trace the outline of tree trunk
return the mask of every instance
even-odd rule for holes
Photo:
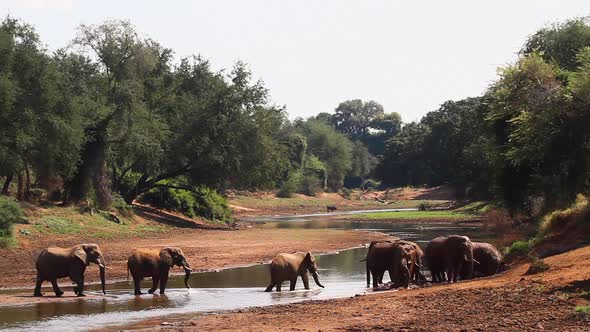
[[[20,201],[24,201],[24,178],[21,172],[20,171],[17,175],[17,183],[18,181],[17,188],[17,200]]]
[[[25,185],[24,198],[27,200],[29,200],[30,196],[30,174],[27,163],[26,165],[25,163],[26,180]]]
[[[13,174],[8,174],[10,175],[7,175],[3,186],[1,194],[4,195],[8,196],[9,194],[9,190],[10,184],[13,178]]]
[[[111,188],[106,166],[106,158],[105,154],[107,146],[106,139],[106,132],[98,131],[93,134],[94,139],[87,142],[83,149],[81,161],[76,174],[68,184],[68,192],[65,202],[67,204],[78,204],[87,198],[91,183],[94,186],[97,199],[98,208],[104,210],[109,209],[112,203],[112,197]]]
[[[100,160],[93,178],[93,180],[97,201],[98,208],[102,210],[106,210],[110,208],[112,203],[112,195],[109,176],[108,175],[106,161],[104,155],[101,161]]]

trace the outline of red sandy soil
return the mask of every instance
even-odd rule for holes
[[[580,292],[590,287],[590,246],[559,255],[550,257],[545,260],[550,266],[550,270],[535,275],[525,275],[530,264],[522,264],[500,275],[454,284],[447,284],[417,289],[381,292],[345,299],[306,302],[294,304],[255,308],[213,315],[206,315],[164,326],[152,326],[149,330],[208,331],[538,331],[542,330],[563,331],[590,331],[590,315],[574,313],[574,306],[590,304],[588,295]],[[161,321],[150,323],[159,325]]]

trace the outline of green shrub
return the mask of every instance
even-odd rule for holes
[[[574,308],[576,309],[574,309],[577,314],[588,315],[590,315],[590,306],[584,305],[579,305]]]
[[[308,196],[314,196],[319,192],[321,191],[322,187],[321,182],[317,177],[309,175],[305,176],[304,176],[302,181],[301,188],[302,193]]]
[[[147,203],[155,207],[180,212],[192,218],[198,216],[211,220],[215,220],[225,222],[231,221],[231,211],[226,199],[213,190],[203,186],[192,191],[180,189],[174,189],[163,187],[154,188],[139,198],[141,202]]]
[[[112,207],[118,211],[121,215],[127,218],[133,218],[134,216],[133,206],[126,203],[125,201],[119,193],[113,193],[113,198]]]
[[[381,182],[371,179],[367,179],[361,184],[361,188],[362,188],[365,190],[374,190],[378,189],[381,185]]]
[[[24,218],[24,214],[19,204],[11,198],[3,196],[0,196],[0,236],[1,240],[0,242],[0,246],[4,247],[9,245],[12,241],[12,233],[13,225],[23,220]]]
[[[531,239],[527,241],[516,241],[513,243],[508,247],[507,247],[505,251],[506,255],[517,254],[515,255],[523,254],[527,254],[532,249],[533,243],[533,239]]]
[[[344,188],[346,187],[342,188],[341,188],[339,192],[340,196],[347,199],[351,199],[352,197],[353,190],[348,188]]]
[[[532,260],[531,264],[529,268],[525,274],[528,275],[539,273],[546,271],[550,269],[550,266],[547,264],[541,259],[536,256],[530,256],[531,260]]]
[[[418,210],[421,211],[425,211],[430,209],[431,207],[431,205],[427,203],[426,203],[423,202],[418,205]]]
[[[303,178],[302,173],[298,171],[293,171],[281,185],[277,194],[278,197],[289,198],[293,196],[293,194],[300,191]]]

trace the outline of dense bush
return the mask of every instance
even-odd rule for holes
[[[361,186],[363,190],[373,190],[377,189],[381,186],[381,182],[372,179],[368,179],[364,181]]]
[[[19,204],[10,198],[4,196],[0,196],[0,246],[4,247],[9,241],[12,235],[12,230],[14,223],[20,222],[24,217],[23,212]]]
[[[309,196],[314,196],[319,192],[322,190],[322,184],[320,180],[316,177],[311,175],[308,175],[303,177],[301,185],[301,192],[306,195]]]
[[[164,187],[158,187],[153,189],[141,196],[140,201],[151,205],[155,207],[180,212],[190,217],[194,217],[199,216],[211,220],[226,222],[231,221],[231,211],[226,199],[213,190],[203,186],[192,191],[181,189],[175,189]]]
[[[353,191],[351,189],[347,188],[343,188],[339,190],[339,195],[343,197],[343,198],[350,199],[352,198],[352,195]]]
[[[113,200],[112,207],[118,211],[119,213],[125,217],[129,218],[133,218],[134,215],[133,206],[127,203],[120,194],[116,193],[113,193]]]
[[[295,171],[290,173],[285,181],[281,185],[277,193],[277,197],[288,198],[292,197],[294,193],[296,193],[300,191],[303,178],[301,171]]]
[[[517,255],[522,254],[526,254],[530,252],[534,243],[533,239],[531,239],[527,241],[516,241],[509,246],[510,247],[507,247],[505,251],[506,255],[516,254]]]

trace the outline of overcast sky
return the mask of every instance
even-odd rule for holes
[[[262,79],[270,90],[274,103],[287,106],[290,118],[311,116],[320,112],[332,112],[339,102],[349,99],[375,100],[384,105],[386,112],[399,111],[404,121],[419,120],[426,112],[434,110],[446,100],[480,95],[496,77],[497,67],[513,61],[527,36],[546,24],[572,17],[590,15],[590,1],[515,1],[431,1],[363,1],[323,0],[308,1],[264,0],[156,1],[103,0],[97,1],[67,0],[2,0],[0,15],[9,14],[34,25],[50,51],[64,46],[74,37],[76,27],[81,24],[96,24],[110,18],[129,19],[140,32],[174,50],[177,57],[199,54],[210,60],[216,69],[229,68],[237,59],[248,63],[256,78]]]

